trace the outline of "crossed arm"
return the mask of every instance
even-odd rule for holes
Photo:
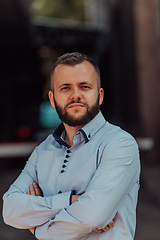
[[[29,186],[29,192],[27,192],[28,195],[39,196],[43,197],[43,193],[41,189],[37,184],[35,181],[33,184]],[[109,230],[109,229],[114,227],[114,223],[116,220],[116,214],[115,216],[111,222],[103,228],[101,229],[95,229],[95,232],[100,233],[104,231],[105,231],[105,232]],[[72,204],[77,201],[80,196],[81,195],[72,195]],[[29,229],[32,234],[34,234],[35,228],[31,228]]]
[[[70,195],[70,191],[48,197],[41,197],[43,193],[42,193],[39,188],[37,192],[38,184],[35,188],[33,182],[34,181],[38,183],[38,179],[36,173],[36,168],[38,155],[35,150],[34,154],[22,173],[4,197],[4,207],[3,214],[5,222],[10,225],[18,228],[29,229],[33,232],[35,225],[36,227],[36,237],[39,239],[59,239],[63,237],[66,239],[75,239],[89,233],[99,232],[108,230],[108,224],[111,228],[114,224],[114,215],[116,214],[129,190],[137,178],[139,171],[139,160],[137,148],[133,141],[127,139],[114,144],[107,145],[103,152],[103,156],[98,168],[90,182],[84,194],[83,193],[80,197],[73,194],[71,206],[68,206],[68,200]],[[30,196],[27,196],[27,191]]]

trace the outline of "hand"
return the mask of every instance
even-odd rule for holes
[[[77,199],[81,196],[79,195],[72,195],[72,204],[77,201]]]
[[[26,194],[30,195],[39,196],[43,196],[43,193],[41,189],[36,182],[33,182],[33,184],[29,186],[29,192]]]
[[[115,214],[115,216],[111,222],[102,229],[95,229],[95,232],[100,233],[104,231],[105,231],[105,232],[114,227],[114,223],[116,220],[117,216]]]
[[[33,184],[29,186],[29,192],[27,192],[28,195],[41,196],[43,196],[43,193],[41,189],[37,184],[37,183],[34,182]],[[35,228],[31,228],[29,229],[32,234],[34,234],[34,232]]]

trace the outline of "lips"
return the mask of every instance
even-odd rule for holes
[[[85,107],[85,105],[83,104],[77,103],[73,103],[69,105],[68,108],[72,108]]]

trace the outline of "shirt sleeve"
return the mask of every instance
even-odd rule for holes
[[[34,196],[25,194],[29,191],[29,187],[34,181],[38,183],[36,167],[37,157],[37,150],[35,149],[22,172],[15,182],[11,185],[10,189],[4,194],[3,199],[4,200],[3,207],[3,216],[5,223],[14,227],[19,228],[26,229],[41,225],[47,222],[55,217],[63,208],[67,208],[70,203],[70,199],[71,191],[66,192],[52,196],[46,197]]]
[[[139,160],[139,153],[137,145],[134,139],[130,137],[117,140],[106,145],[101,152],[99,159],[99,166],[94,175],[86,191],[83,195],[78,198],[78,201],[73,204],[65,209],[62,209],[59,214],[56,215],[54,219],[43,225],[36,228],[35,236],[40,240],[45,239],[63,240],[76,239],[94,231],[97,227],[101,229],[111,222],[124,200],[132,186],[139,178],[140,165]],[[136,191],[135,195],[138,193]]]

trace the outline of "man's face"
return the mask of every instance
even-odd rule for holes
[[[50,90],[49,95],[50,101],[52,106],[56,108],[58,114],[61,120],[66,124],[73,127],[78,126],[82,126],[88,123],[91,119],[95,117],[99,110],[99,105],[101,105],[103,100],[103,90],[102,88],[98,90],[97,85],[96,74],[93,66],[89,62],[85,61],[81,63],[74,66],[64,65],[58,65],[56,68],[51,80],[54,82],[54,95]]]

